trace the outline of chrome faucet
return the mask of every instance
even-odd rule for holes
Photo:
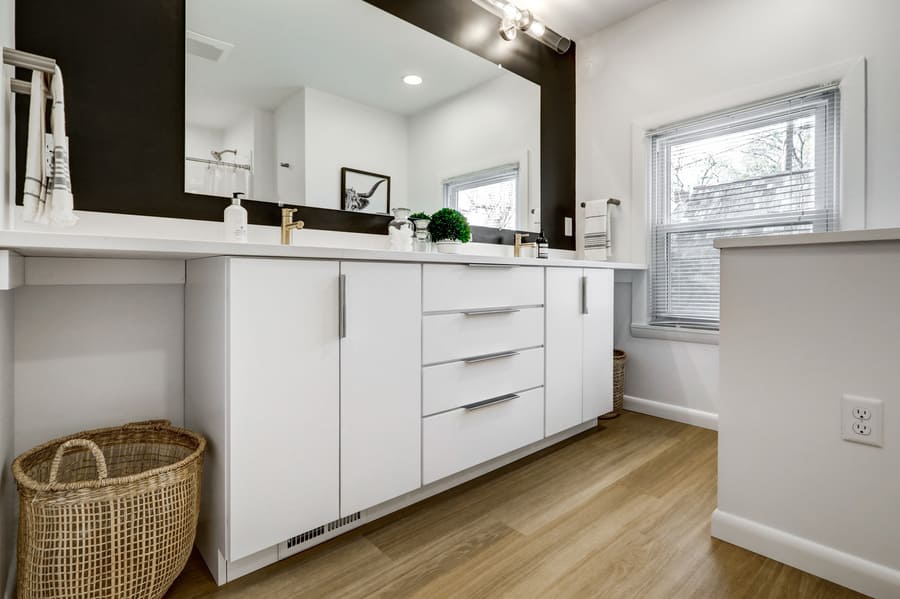
[[[298,208],[282,208],[281,237],[281,245],[292,245],[292,230],[301,230],[304,226],[303,220],[293,221],[293,214],[297,212]]]
[[[523,242],[523,239],[528,238],[530,234],[515,233],[514,257],[521,257],[521,248],[526,247],[536,248],[538,243],[534,242]]]

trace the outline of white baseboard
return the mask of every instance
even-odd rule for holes
[[[625,395],[623,404],[626,410],[637,412],[712,430],[718,430],[718,414],[652,400]]]
[[[780,530],[716,509],[712,516],[712,536],[862,593],[879,599],[900,597],[900,571],[893,569]]]

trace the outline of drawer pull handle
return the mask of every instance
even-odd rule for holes
[[[466,411],[472,411],[511,401],[520,397],[517,393],[508,394],[462,406]]]
[[[521,310],[517,308],[508,308],[506,309],[489,309],[469,310],[462,313],[466,316],[491,315],[506,314],[510,314],[520,312]]]
[[[347,337],[347,276],[342,273],[339,277],[339,338],[343,339]]]
[[[484,268],[507,269],[511,269],[515,267],[515,265],[496,264],[482,263],[470,263],[466,266],[473,268]]]
[[[512,357],[520,355],[520,352],[514,351],[512,352],[504,352],[492,354],[488,354],[467,359],[463,360],[465,364],[470,364],[483,362],[492,360]]]

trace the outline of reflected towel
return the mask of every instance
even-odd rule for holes
[[[30,97],[28,127],[25,178],[23,188],[24,221],[29,222],[43,222],[46,204],[46,176],[49,172],[45,163],[45,110],[46,104],[45,95],[44,74],[36,70],[32,74]]]
[[[52,225],[60,227],[66,227],[74,225],[78,220],[74,213],[74,201],[72,191],[69,158],[69,142],[66,131],[63,81],[61,69],[57,66],[51,81],[51,88],[52,104],[51,119],[53,143],[53,155],[50,186],[48,184],[46,205],[49,213],[49,220]]]

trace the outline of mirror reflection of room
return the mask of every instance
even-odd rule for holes
[[[240,193],[251,199],[283,204],[385,214],[399,207],[430,214],[447,206],[458,210],[475,226],[536,231],[540,228],[540,86],[360,0],[308,1],[287,3],[271,0],[249,3],[238,0],[190,0],[187,5],[185,192],[225,197]],[[347,30],[347,22],[366,22],[366,28]]]

